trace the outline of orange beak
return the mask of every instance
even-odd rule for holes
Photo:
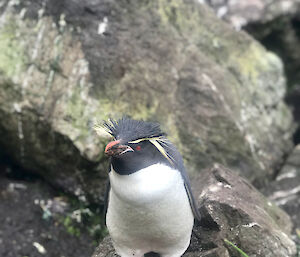
[[[105,148],[105,154],[109,154],[109,153],[114,146],[116,147],[116,144],[117,146],[120,142],[120,140],[115,140],[117,141],[112,141],[107,144]]]
[[[120,144],[120,140],[117,140],[109,142],[105,148],[105,154],[109,156],[116,156],[126,153],[124,152],[134,151],[130,146],[126,145],[122,145]]]

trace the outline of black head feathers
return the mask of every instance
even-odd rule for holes
[[[118,120],[108,120],[110,121],[104,123],[104,126],[108,133],[112,135],[116,140],[121,139],[128,142],[128,141],[132,141],[140,139],[153,138],[162,137],[166,135],[165,133],[161,131],[160,126],[158,123],[147,122],[143,121],[135,120],[125,117],[122,118]]]

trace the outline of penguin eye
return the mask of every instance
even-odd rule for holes
[[[141,146],[139,144],[138,147],[137,145],[135,149],[138,151],[142,150],[141,149]]]

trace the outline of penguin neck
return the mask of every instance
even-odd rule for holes
[[[126,176],[121,175],[114,170],[113,166],[111,167],[111,171],[109,175],[112,190],[115,195],[124,201],[129,202],[136,204],[150,202],[160,198],[164,195],[166,195],[173,190],[174,186],[184,184],[183,180],[179,171],[163,163],[157,163],[146,167]]]

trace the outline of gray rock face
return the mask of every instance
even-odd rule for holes
[[[283,61],[289,89],[286,98],[286,102],[292,107],[295,119],[299,125],[300,119],[300,53],[299,49],[300,39],[300,0],[257,0],[253,1],[243,0],[238,1],[226,0],[207,0],[203,1],[210,6],[218,16],[229,23],[237,29],[243,28],[258,40],[269,50],[277,54]],[[296,143],[300,143],[300,130],[299,128],[294,138]]]
[[[217,18],[206,6],[194,1],[160,1],[156,2],[142,1],[81,1],[10,1],[1,3],[0,32],[0,141],[0,146],[16,162],[23,167],[40,174],[51,183],[84,199],[99,200],[103,194],[103,185],[106,177],[107,161],[103,155],[103,148],[108,139],[92,132],[92,125],[97,121],[126,114],[138,119],[154,120],[160,122],[183,154],[188,170],[195,173],[216,161],[231,167],[252,181],[262,181],[271,175],[291,146],[292,122],[290,111],[282,100],[285,93],[285,81],[280,60],[245,33],[235,31]]]
[[[253,24],[249,24],[245,29],[257,39],[264,44],[266,48],[275,53],[281,58],[284,64],[289,89],[295,88],[295,93],[291,90],[288,91],[288,99],[291,104],[297,108],[296,104],[291,101],[293,97],[297,96],[297,86],[299,92],[299,87],[300,75],[299,71],[300,67],[300,54],[299,50],[300,38],[300,21],[299,17],[300,13],[300,8],[295,16],[282,16],[267,23],[263,23],[259,22]]]
[[[220,257],[237,256],[238,252],[224,241],[226,239],[237,246],[250,256],[261,257],[293,257],[296,251],[294,242],[290,238],[290,234],[292,225],[288,216],[281,210],[261,194],[248,182],[244,179],[236,175],[231,171],[219,165],[215,165],[214,168],[205,170],[202,174],[195,177],[192,181],[195,195],[198,200],[202,217],[201,224],[195,226],[193,235],[190,246],[187,251],[183,256],[209,256]],[[116,256],[111,243],[111,239],[108,236],[99,246],[92,257],[111,257]]]
[[[276,180],[270,184],[267,188],[265,188],[264,192],[268,197],[289,214],[292,220],[294,225],[294,229],[300,229],[300,175],[300,145],[297,145],[287,160],[285,164],[276,178]]]

